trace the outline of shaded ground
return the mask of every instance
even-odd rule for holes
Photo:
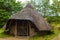
[[[9,37],[5,38],[0,38],[0,40],[28,40],[28,38],[26,37]]]

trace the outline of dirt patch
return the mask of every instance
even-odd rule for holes
[[[28,40],[28,37],[8,37],[6,38],[0,38],[0,40]]]

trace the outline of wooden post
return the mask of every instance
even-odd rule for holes
[[[11,26],[12,20],[10,20],[9,29],[9,34],[11,34]]]
[[[29,36],[31,35],[31,31],[30,28],[31,30],[31,25],[29,21],[28,20],[29,31]]]
[[[31,22],[29,22],[29,33],[30,31],[29,35],[32,36],[36,35],[36,31],[35,33],[34,28],[31,28],[32,26]]]
[[[15,31],[15,38],[17,35],[17,20],[16,20]]]

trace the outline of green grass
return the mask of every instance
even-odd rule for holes
[[[3,32],[6,31],[1,28],[0,29],[0,38],[3,38],[11,36],[6,34]]]
[[[51,23],[51,24],[54,29],[50,31],[53,31],[53,34],[42,36],[38,36],[30,37],[30,40],[51,40],[60,33],[60,23]]]

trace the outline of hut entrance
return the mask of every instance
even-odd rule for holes
[[[17,23],[17,35],[20,36],[29,36],[29,24],[27,20],[18,20]]]
[[[30,21],[28,20],[11,20],[11,23],[9,27],[11,28],[9,28],[10,34],[12,34],[16,36],[26,36],[35,35],[36,26]]]

